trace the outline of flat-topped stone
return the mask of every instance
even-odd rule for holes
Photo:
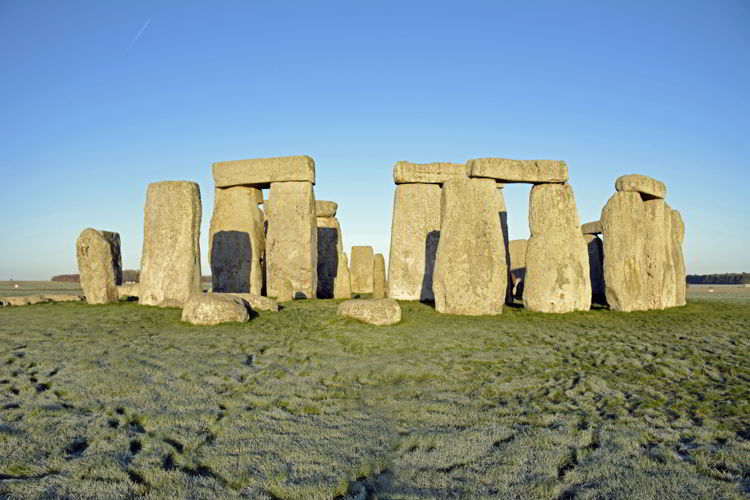
[[[316,200],[316,217],[325,217],[327,218],[336,216],[338,204],[332,201]]]
[[[378,326],[384,326],[396,324],[401,321],[401,307],[395,299],[382,298],[380,299],[360,299],[346,300],[340,304],[337,311],[337,315],[348,317],[367,323]]]
[[[568,181],[568,170],[565,161],[545,160],[518,160],[502,158],[481,158],[469,160],[466,165],[466,174],[471,177],[491,178],[504,183],[563,183]]]
[[[598,219],[597,221],[588,222],[581,225],[581,230],[582,234],[587,234],[594,235],[602,233],[602,227],[601,223]]]
[[[441,184],[452,179],[466,177],[466,168],[464,164],[449,163],[443,162],[420,164],[403,161],[398,161],[393,169],[393,179],[396,184],[416,183],[433,184]]]
[[[616,190],[622,192],[637,192],[646,197],[646,199],[651,198],[666,198],[666,185],[662,182],[647,176],[638,174],[631,174],[621,176],[616,180],[615,185]]]
[[[306,181],[315,184],[315,162],[310,156],[294,156],[239,160],[213,163],[213,177],[217,188],[244,185],[263,188],[269,187],[272,182]]]
[[[188,299],[184,305],[181,317],[181,320],[195,325],[215,325],[228,322],[247,322],[249,319],[249,312],[244,302],[240,299],[227,294],[222,297],[217,296],[222,294],[195,294]]]

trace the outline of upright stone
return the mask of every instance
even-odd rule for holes
[[[528,240],[523,239],[509,241],[510,271],[513,297],[519,299],[523,297],[524,282],[526,271],[526,255]]]
[[[314,193],[312,184],[308,182],[275,182],[271,184],[268,207],[268,229],[266,239],[267,290],[268,296],[279,297],[283,279],[288,279],[291,283],[295,296],[302,294],[306,298],[316,297],[317,283],[317,231]]]
[[[646,266],[644,255],[646,214],[643,201],[637,192],[616,192],[603,207],[600,220],[602,225],[604,259],[603,264],[606,299],[610,309],[618,311],[634,311],[647,309],[645,280]]]
[[[201,208],[200,191],[197,183],[185,181],[166,181],[149,184],[148,188],[144,221],[144,235],[141,264],[139,291],[139,304],[149,305],[181,307],[193,293],[202,293],[199,240],[201,219]]]
[[[76,243],[76,254],[80,277],[80,282],[88,303],[93,304],[101,304],[119,301],[116,283],[116,272],[113,255],[112,246],[109,239],[104,236],[101,232],[91,228],[86,228],[79,236]]]
[[[372,246],[352,246],[351,270],[350,274],[351,280],[351,291],[354,293],[373,293],[373,287],[374,252]]]
[[[595,234],[584,234],[584,238],[587,244],[589,265],[589,270],[591,282],[592,294],[592,301],[601,304],[606,303],[603,264],[603,244],[601,239]]]
[[[99,231],[109,242],[112,252],[113,257],[112,262],[115,272],[115,282],[118,286],[123,284],[122,258],[121,255],[121,241],[119,233],[107,231]]]
[[[385,265],[384,256],[381,254],[375,254],[373,262],[373,293],[372,298],[376,299],[385,298],[386,296],[385,269]]]
[[[260,189],[242,186],[223,189],[218,187],[215,191],[215,200],[209,235],[209,260],[212,272],[212,288],[214,292],[225,292],[261,294],[263,283],[263,261],[265,249],[265,238],[262,212],[258,207],[257,199],[262,196]]]
[[[395,189],[388,272],[388,297],[401,300],[416,300],[434,302],[433,285],[433,274],[435,257],[440,236],[440,210],[441,186],[436,184],[398,184]]]
[[[663,199],[648,199],[643,203],[646,215],[644,255],[646,266],[646,282],[647,304],[648,309],[664,309],[676,305],[676,289],[675,270],[672,258],[672,238],[671,234],[672,222],[671,209]]]
[[[441,201],[441,235],[436,257],[433,286],[436,310],[442,313],[468,315],[501,315],[508,284],[508,271],[506,265],[501,224],[496,209],[496,182],[489,179],[455,179],[444,183]]]
[[[671,210],[671,218],[672,256],[675,269],[675,285],[676,289],[675,306],[682,306],[686,304],[686,275],[683,250],[683,245],[685,230],[684,222],[679,211],[675,210]]]
[[[330,217],[317,217],[316,221],[317,227],[317,246],[318,250],[317,261],[317,273],[318,277],[317,294],[318,298],[328,299],[334,297],[334,291],[335,279],[337,275],[339,257],[343,250],[343,245],[341,237],[341,230],[338,220],[332,216]]]
[[[508,284],[506,292],[506,303],[510,305],[513,304],[513,283],[510,272],[509,236],[508,232],[507,215],[507,210],[504,199],[503,187],[501,186],[496,189],[495,195],[498,213],[500,219],[503,239],[503,246],[506,265],[508,272]]]
[[[349,268],[347,255],[345,252],[341,252],[338,257],[337,270],[336,276],[334,280],[334,299],[350,299],[352,294]]]
[[[567,184],[538,184],[531,189],[529,208],[529,219],[531,236],[528,242],[526,257],[526,270],[523,299],[526,309],[540,312],[559,313],[590,309],[592,296],[587,247],[581,232],[580,223],[572,187]]]

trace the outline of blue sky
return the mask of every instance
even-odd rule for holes
[[[393,192],[392,167],[396,161],[461,161],[486,156],[567,160],[582,222],[598,219],[619,175],[642,172],[668,183],[668,203],[682,212],[687,227],[685,248],[688,273],[750,272],[750,1],[677,1],[630,2],[572,1],[282,2],[0,1],[0,209],[4,223],[0,240],[0,279],[47,279],[54,274],[75,272],[75,238],[87,226],[121,233],[125,268],[139,268],[146,184],[161,180],[192,180],[200,183],[203,203],[203,267],[207,275],[206,240],[213,202],[212,161],[299,154],[312,155],[317,165],[316,198],[338,201],[345,246],[371,244],[388,257]],[[528,185],[514,185],[506,189],[511,238],[527,238]]]

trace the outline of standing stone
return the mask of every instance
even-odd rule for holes
[[[341,230],[338,220],[334,217],[317,217],[316,221],[317,227],[317,246],[318,250],[317,261],[317,273],[318,277],[317,294],[318,298],[328,299],[334,297],[334,282],[337,275],[339,257],[343,250],[343,245],[341,237]]]
[[[376,299],[385,298],[386,296],[385,269],[385,265],[384,256],[381,254],[375,254],[373,261],[373,293],[372,298]]]
[[[277,295],[277,302],[286,302],[294,300],[294,290],[291,281],[287,279],[282,279],[280,289]]]
[[[513,282],[511,278],[510,269],[509,239],[507,219],[507,209],[505,203],[503,189],[502,185],[497,187],[495,194],[496,202],[502,230],[504,255],[508,272],[508,284],[506,292],[506,303],[510,305],[513,304]]]
[[[644,254],[646,266],[646,283],[647,305],[648,309],[664,309],[676,305],[676,289],[675,270],[672,258],[672,238],[671,234],[672,222],[671,208],[667,205],[663,199],[650,199],[643,202],[646,217]]]
[[[676,289],[675,306],[684,306],[686,303],[686,275],[683,250],[683,245],[685,229],[683,220],[679,211],[675,210],[671,210],[671,219],[672,255],[675,271],[675,283]]]
[[[441,313],[468,315],[492,315],[501,314],[505,300],[508,278],[501,223],[496,210],[496,182],[490,179],[457,179],[446,182],[443,186],[441,202],[441,234],[436,257],[433,286],[436,310]]]
[[[113,255],[111,243],[101,232],[91,228],[86,228],[79,236],[76,243],[76,254],[80,277],[80,283],[86,297],[87,302],[91,304],[101,304],[119,301],[116,283],[116,272],[113,262]]]
[[[388,297],[401,300],[417,300],[427,302],[434,302],[433,286],[433,277],[434,263],[440,236],[440,210],[441,186],[436,184],[398,184],[395,189],[388,273]]]
[[[287,279],[291,282],[295,295],[302,294],[306,299],[315,297],[317,289],[317,260],[318,252],[314,194],[312,184],[308,182],[275,182],[271,184],[268,207],[268,229],[266,242],[267,292],[269,296],[275,297],[279,296],[282,280]]]
[[[123,284],[122,258],[121,255],[121,241],[119,233],[107,231],[99,231],[108,241],[112,250],[113,262],[112,262],[115,272],[115,282],[118,286]]]
[[[523,239],[509,241],[509,249],[510,269],[513,297],[520,300],[523,296],[524,281],[526,272],[526,255],[528,240]]]
[[[592,297],[587,246],[581,232],[580,223],[572,187],[567,184],[538,184],[531,189],[529,208],[529,219],[531,236],[528,242],[526,258],[526,270],[523,300],[526,308],[533,311],[553,313],[561,313],[590,309]]]
[[[347,254],[345,252],[341,252],[338,256],[337,271],[334,281],[334,299],[350,299],[352,294],[348,260]]]
[[[148,187],[144,221],[144,232],[139,289],[139,304],[149,305],[181,307],[193,293],[202,293],[199,240],[201,219],[201,207],[200,190],[197,183],[185,181],[164,181],[150,184]]]
[[[262,197],[261,191],[257,188],[239,186],[224,189],[216,188],[214,208],[209,235],[209,260],[212,272],[212,291],[217,292],[227,292],[261,294],[263,282],[263,257],[265,249],[265,239],[262,214],[257,203],[258,196]]]
[[[373,293],[373,287],[374,252],[372,246],[352,246],[352,257],[350,277],[351,277],[351,291],[354,293]]]
[[[603,264],[606,299],[610,309],[618,311],[635,311],[647,309],[646,290],[643,277],[646,272],[644,253],[644,228],[646,221],[644,204],[639,194],[635,192],[616,192],[602,209],[600,221],[602,225],[604,260]]]
[[[592,294],[592,301],[601,304],[606,303],[603,264],[603,244],[601,239],[595,234],[584,234],[584,238],[587,244],[589,265],[589,270],[591,282]]]

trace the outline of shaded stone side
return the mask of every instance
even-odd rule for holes
[[[115,282],[118,286],[123,284],[122,258],[121,255],[121,241],[119,233],[108,231],[99,231],[109,243],[112,251],[112,264],[115,271]]]
[[[91,304],[101,304],[115,302],[119,300],[116,282],[116,273],[111,242],[101,232],[91,228],[86,228],[79,236],[76,243],[76,255],[80,276],[80,284],[86,297],[87,302]]]
[[[343,250],[343,245],[341,237],[341,230],[338,220],[334,217],[317,217],[316,221],[317,227],[317,243],[318,247],[317,268],[318,280],[317,297],[326,299],[334,297],[334,284],[337,274],[339,257]]]
[[[494,181],[489,179],[457,179],[446,182],[443,186],[441,202],[441,229],[435,264],[433,287],[436,310],[442,313],[468,315],[492,315],[501,314],[505,301],[508,278],[501,223],[497,211],[496,186]]]
[[[679,211],[673,209],[671,212],[671,221],[672,255],[675,272],[675,306],[682,306],[686,304],[686,275],[683,248],[685,229],[683,220]]]
[[[373,293],[373,287],[374,252],[372,246],[353,246],[351,252],[352,252],[350,273],[351,283],[351,289],[352,293]]]
[[[588,250],[582,234],[572,187],[567,184],[538,184],[531,189],[529,208],[529,219],[531,236],[528,240],[526,258],[526,271],[523,296],[524,304],[527,309],[540,312],[559,313],[591,309],[591,286],[589,268]]]
[[[197,183],[186,181],[166,181],[149,184],[148,188],[144,220],[144,234],[139,285],[139,304],[150,305],[181,307],[193,293],[202,293],[199,240],[200,236],[201,212],[200,190]]]
[[[523,291],[526,268],[526,255],[528,239],[509,240],[509,249],[510,271],[513,297],[520,300],[523,296]]]
[[[591,281],[592,295],[592,301],[598,304],[602,304],[606,303],[603,265],[603,244],[601,239],[597,236],[593,234],[585,234],[584,238],[587,244],[589,265],[589,272]]]
[[[672,222],[671,208],[667,205],[663,199],[651,199],[644,202],[646,221],[644,228],[645,235],[644,254],[646,268],[646,297],[648,309],[664,309],[676,305],[676,293],[675,270],[672,258],[672,238],[671,234]]]
[[[496,190],[495,195],[498,213],[500,219],[503,239],[503,246],[506,265],[508,272],[508,285],[506,291],[506,304],[513,304],[513,283],[510,272],[510,264],[509,241],[508,226],[507,222],[508,216],[502,187],[498,187]]]
[[[345,252],[341,252],[338,257],[337,273],[334,282],[334,299],[350,299],[352,295],[351,286],[349,267],[347,254]]]
[[[396,186],[394,197],[393,213],[388,271],[388,297],[401,300],[416,300],[434,302],[434,295],[432,291],[434,263],[440,236],[440,210],[441,188],[438,184],[401,184]]]
[[[312,298],[316,296],[317,286],[317,260],[318,252],[315,201],[312,183],[307,182],[276,182],[271,185],[268,205],[268,228],[266,237],[267,295],[273,297],[280,297],[284,278],[290,281],[295,297]]]
[[[261,294],[263,283],[263,263],[265,248],[265,238],[262,211],[258,208],[257,199],[261,190],[251,187],[240,186],[224,189],[216,188],[215,193],[214,209],[209,232],[209,258],[212,274],[212,290],[219,293],[226,292]]]
[[[386,296],[385,262],[383,254],[375,254],[373,261],[373,293],[372,298],[376,299],[385,298]]]

